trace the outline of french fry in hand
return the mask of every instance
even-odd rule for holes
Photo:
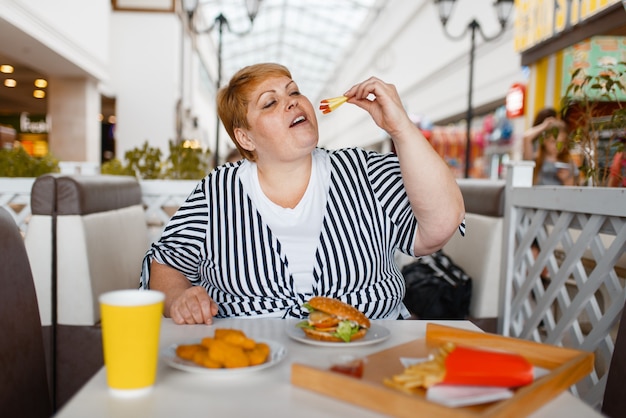
[[[324,115],[336,109],[349,99],[345,96],[341,96],[322,100],[320,103],[320,109]]]
[[[439,383],[457,385],[516,387],[532,383],[534,377],[532,364],[518,354],[457,346],[451,343],[447,343],[442,346],[434,357],[430,360],[407,367],[404,372],[384,381],[385,385],[407,392],[411,393],[419,388],[428,388]]]

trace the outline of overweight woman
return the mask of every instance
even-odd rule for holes
[[[219,115],[228,133],[243,157],[240,161],[219,166],[201,180],[167,225],[160,240],[149,249],[143,262],[141,286],[166,293],[165,314],[179,324],[213,323],[213,318],[240,316],[303,317],[308,313],[301,305],[316,294],[339,299],[355,307],[373,319],[405,318],[410,315],[402,303],[405,290],[404,279],[394,261],[395,250],[414,256],[430,254],[441,248],[459,228],[463,232],[464,206],[462,196],[451,171],[408,117],[395,87],[373,77],[351,87],[344,94],[348,104],[361,108],[392,138],[396,154],[382,154],[357,148],[326,150],[318,148],[319,136],[315,108],[299,90],[288,69],[278,64],[266,63],[244,67],[218,92],[217,103]]]

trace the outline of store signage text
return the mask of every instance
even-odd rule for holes
[[[586,20],[616,3],[621,3],[623,0],[515,0],[515,51],[523,52],[540,43],[554,37]]]
[[[44,133],[48,133],[50,126],[49,117],[47,116],[43,119],[33,120],[28,113],[22,112],[20,115],[20,127],[19,131],[22,133],[32,133],[37,134]]]

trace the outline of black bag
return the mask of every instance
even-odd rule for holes
[[[472,291],[472,279],[446,255],[441,250],[429,256],[422,256],[418,260],[403,267],[401,271],[404,276],[406,284],[406,293],[403,301],[408,310],[419,319],[464,319],[468,318]]]

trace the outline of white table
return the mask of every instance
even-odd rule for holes
[[[170,319],[163,319],[160,344],[162,351],[172,344],[197,340],[212,333],[214,328],[232,328],[241,329],[251,338],[273,340],[285,346],[288,351],[286,358],[276,366],[255,372],[230,376],[213,376],[176,370],[160,360],[156,384],[149,395],[132,399],[122,399],[110,395],[106,383],[105,368],[101,369],[57,414],[56,418],[81,417],[95,418],[186,417],[343,417],[358,416],[364,418],[382,416],[375,412],[294,386],[290,382],[291,364],[295,362],[313,365],[325,365],[331,354],[351,352],[361,355],[368,355],[424,336],[427,321],[375,321],[391,331],[390,339],[374,345],[346,348],[326,348],[300,343],[289,338],[285,330],[288,322],[280,319],[218,319],[213,326],[197,325],[175,325]],[[569,393],[565,392],[534,413],[532,417],[602,417],[599,413]],[[440,324],[476,330],[475,326],[469,321],[436,321]]]

